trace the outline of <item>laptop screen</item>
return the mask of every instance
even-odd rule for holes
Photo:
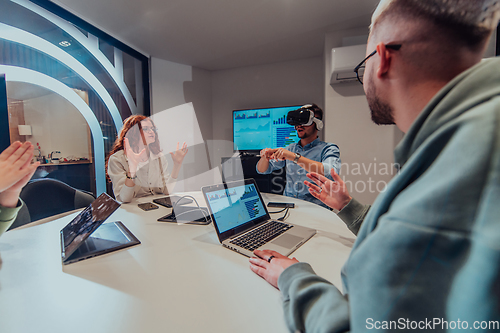
[[[216,226],[220,233],[236,228],[268,214],[254,184],[244,184],[240,183],[241,185],[205,192],[206,200],[213,214],[213,217],[216,222]]]
[[[70,256],[79,246],[85,240],[121,205],[105,193],[103,193],[61,230],[64,243],[64,257],[66,258]]]

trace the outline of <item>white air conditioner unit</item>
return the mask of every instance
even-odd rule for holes
[[[349,46],[345,47],[333,48],[331,54],[331,77],[330,84],[332,85],[340,83],[348,83],[357,81],[357,77],[354,68],[365,58],[366,50],[366,43],[361,45]],[[359,74],[362,76],[364,70],[360,68]]]

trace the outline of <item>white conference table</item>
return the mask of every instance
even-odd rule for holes
[[[153,197],[145,197],[121,206],[107,221],[122,221],[143,244],[65,266],[61,265],[59,232],[77,213],[45,223],[12,230],[0,236],[0,333],[33,332],[121,332],[286,332],[280,292],[249,270],[249,258],[220,246],[213,224],[205,226],[157,222],[158,218],[172,211],[164,207],[150,211],[142,211],[136,203],[150,202]],[[356,238],[333,212],[308,202],[278,195],[262,194],[265,201],[295,202],[296,207],[290,210],[289,222],[318,229],[318,233],[290,256],[302,261],[309,262],[320,276],[325,277],[341,289],[340,271]],[[206,206],[200,193],[189,193],[196,197],[201,206]],[[276,219],[281,213],[270,215]],[[272,207],[270,211],[280,210]]]

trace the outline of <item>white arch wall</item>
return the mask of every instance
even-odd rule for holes
[[[53,44],[37,36],[20,29],[1,23],[0,24],[0,38],[9,41],[30,47],[50,56],[74,71],[93,88],[98,95],[102,100],[110,112],[117,131],[118,133],[123,124],[119,111],[111,96],[101,83],[86,67],[73,57]]]
[[[123,79],[123,68],[119,66],[113,66],[100,50],[99,45],[98,38],[90,34],[87,37],[79,30],[69,22],[27,0],[10,0],[43,17],[56,25],[76,40],[83,46],[99,61],[114,81],[122,93],[129,107],[133,114],[137,114],[137,107],[130,92]]]
[[[14,66],[0,65],[0,73],[5,73],[6,82],[7,81],[28,83],[46,88],[61,96],[74,106],[82,114],[90,128],[94,144],[94,164],[96,179],[96,194],[97,196],[106,191],[105,172],[105,157],[102,132],[98,121],[91,109],[76,92],[59,81],[49,76],[32,70]]]

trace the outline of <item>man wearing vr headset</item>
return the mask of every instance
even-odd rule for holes
[[[296,110],[290,111],[287,116],[287,123],[295,127],[300,141],[296,143],[291,144],[285,148],[272,149],[268,148],[263,149],[260,153],[261,157],[256,167],[257,171],[262,174],[268,174],[275,170],[283,168],[286,164],[287,180],[284,195],[297,198],[315,203],[324,207],[329,208],[325,204],[310,194],[307,187],[304,184],[304,180],[307,180],[306,174],[309,172],[316,172],[332,180],[329,170],[334,169],[338,174],[341,167],[340,152],[337,145],[320,141],[318,137],[318,131],[323,128],[323,111],[315,104],[307,104]]]

